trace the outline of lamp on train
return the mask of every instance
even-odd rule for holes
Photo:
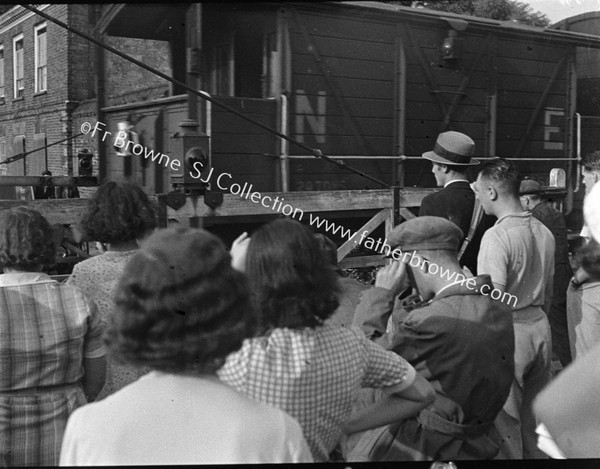
[[[211,170],[210,137],[207,135],[197,131],[198,123],[191,120],[185,120],[179,124],[181,131],[174,134],[171,138],[171,157],[175,160],[179,160],[178,170],[170,172],[171,180],[173,184],[178,185],[182,184],[185,189],[201,189],[207,186],[206,179]]]
[[[462,54],[462,39],[458,38],[458,34],[456,30],[450,29],[446,38],[444,38],[443,42],[440,49],[441,57],[444,60],[452,60],[460,58]]]
[[[79,176],[92,176],[93,168],[93,154],[88,148],[84,148],[79,151],[77,155],[78,161],[78,172]]]

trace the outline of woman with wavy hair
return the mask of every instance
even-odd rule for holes
[[[101,338],[103,330],[95,305],[77,288],[57,283],[41,270],[45,264],[55,264],[55,249],[52,230],[47,220],[37,211],[24,207],[18,207],[0,212],[0,267],[5,271],[0,276],[0,466],[57,466],[62,438],[68,417],[76,408],[94,400],[104,383],[105,353]]]
[[[103,253],[85,260],[75,265],[67,283],[78,287],[94,300],[104,321],[108,321],[115,313],[114,292],[116,284],[126,265],[138,248],[138,241],[148,235],[156,226],[155,211],[148,197],[140,186],[133,182],[107,180],[101,184],[91,199],[86,213],[82,217],[80,227],[86,239],[96,241],[102,246]],[[101,399],[132,382],[149,370],[116,364],[109,355],[106,384],[97,399]]]
[[[311,458],[298,423],[281,411],[253,401],[220,381],[215,374],[228,354],[239,349],[244,339],[255,332],[256,317],[249,303],[248,287],[243,276],[231,267],[231,258],[219,239],[205,231],[186,228],[173,228],[155,232],[132,258],[120,280],[116,295],[119,310],[111,319],[106,339],[110,351],[121,360],[141,366],[150,367],[153,371],[132,384],[101,401],[78,410],[69,420],[61,454],[61,465],[123,465],[309,462]]]
[[[331,269],[316,240],[308,228],[293,220],[278,219],[261,227],[248,239],[245,233],[235,241],[232,250],[235,267],[245,269],[260,317],[260,329],[256,337],[246,340],[239,351],[230,355],[219,373],[220,378],[256,400],[276,406],[298,419],[316,462],[326,462],[343,435],[381,426],[412,416],[433,400],[433,388],[425,379],[416,374],[414,368],[401,357],[368,340],[360,331],[334,327],[325,323],[337,308],[337,274]],[[383,389],[388,397],[359,415],[350,418],[352,406],[362,387]]]

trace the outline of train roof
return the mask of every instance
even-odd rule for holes
[[[600,35],[568,31],[557,29],[553,26],[546,28],[532,26],[513,21],[502,21],[427,9],[407,7],[395,4],[372,1],[341,1],[337,2],[321,2],[315,3],[293,2],[297,5],[313,6],[320,5],[324,7],[328,4],[333,8],[340,7],[350,10],[360,11],[366,15],[372,14],[380,18],[383,13],[388,17],[392,14],[424,21],[445,21],[457,29],[467,29],[465,28],[484,30],[494,29],[502,31],[509,35],[556,41],[566,44],[582,47],[600,48]]]
[[[552,28],[569,31],[574,31],[584,32],[580,29],[588,29],[596,32],[600,35],[600,11],[593,11],[580,14],[564,19],[552,25]]]

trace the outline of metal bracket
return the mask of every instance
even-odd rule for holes
[[[178,191],[173,191],[166,194],[161,194],[160,196],[166,205],[175,210],[177,210],[184,206],[186,202],[186,194]]]
[[[212,209],[214,209],[223,204],[224,197],[223,192],[212,191],[207,189],[204,194],[204,203]]]

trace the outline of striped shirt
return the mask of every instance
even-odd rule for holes
[[[57,465],[62,437],[68,416],[78,407],[86,403],[80,382],[84,374],[83,358],[99,358],[105,354],[101,338],[103,326],[94,306],[79,289],[54,282],[47,274],[23,272],[0,274],[0,466]]]
[[[341,426],[351,414],[352,405],[362,387],[381,388],[402,384],[398,390],[411,385],[415,377],[415,372],[412,366],[399,356],[370,341],[358,330],[333,327],[327,325],[314,329],[308,328],[297,330],[283,328],[274,330],[269,336],[247,339],[239,351],[230,355],[218,374],[223,381],[260,402],[268,403],[285,411],[299,421],[316,463],[326,461],[329,455],[342,436]]]

